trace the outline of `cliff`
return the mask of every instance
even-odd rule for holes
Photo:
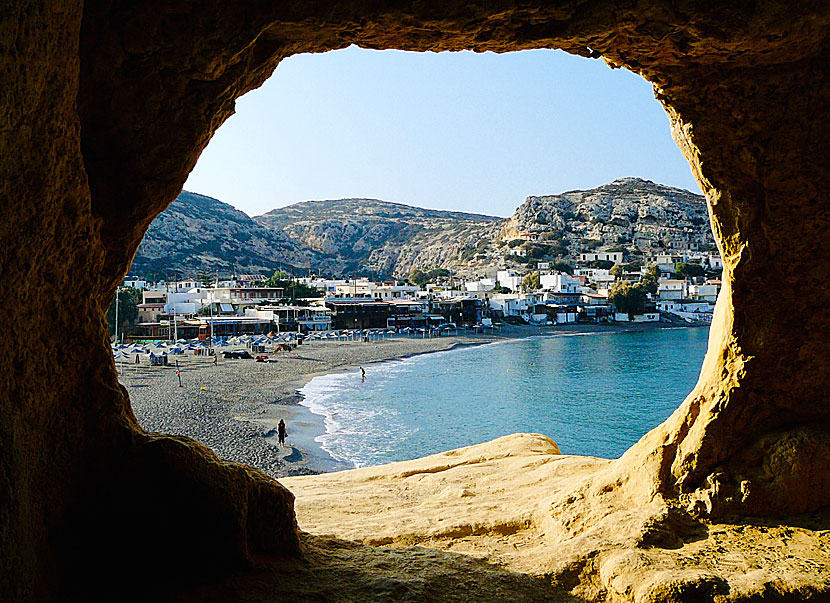
[[[528,197],[504,225],[500,233],[502,239],[514,238],[519,232],[542,233],[562,233],[571,249],[581,251],[587,240],[599,242],[604,245],[637,245],[645,247],[696,247],[714,249],[714,240],[704,197],[685,190],[661,185],[639,178],[623,178],[590,190],[565,192],[558,195]]]

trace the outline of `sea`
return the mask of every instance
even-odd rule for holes
[[[366,379],[362,381],[359,369],[316,377],[300,390],[309,409],[324,417],[326,433],[316,439],[334,459],[359,467],[406,460],[486,441],[515,432],[541,433],[553,439],[563,453],[616,459],[647,432],[663,421],[676,409],[697,382],[707,346],[708,328],[678,328],[632,332],[564,333],[497,342],[366,365]]]

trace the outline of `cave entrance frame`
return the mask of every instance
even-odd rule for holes
[[[10,339],[27,352],[22,359],[0,359],[0,460],[0,589],[16,598],[51,592],[84,563],[123,578],[123,567],[173,567],[182,575],[243,563],[254,553],[299,550],[290,494],[257,471],[221,461],[196,442],[144,433],[135,421],[106,344],[105,311],[149,224],[175,197],[210,136],[232,112],[235,99],[264,81],[284,56],[357,46],[419,51],[556,48],[630,69],[651,82],[670,119],[673,133],[709,203],[715,236],[724,258],[724,281],[700,382],[668,421],[642,439],[615,464],[633,496],[670,499],[699,516],[758,515],[804,512],[830,503],[830,480],[818,480],[830,455],[826,385],[830,380],[825,340],[830,327],[830,288],[825,287],[830,219],[825,192],[830,169],[825,150],[830,134],[829,6],[820,2],[797,11],[781,0],[708,9],[658,0],[628,8],[607,0],[576,3],[397,5],[379,8],[351,2],[300,4],[194,4],[74,3],[68,0],[57,7],[50,3],[4,7],[16,27],[2,31],[0,63],[10,76],[1,96],[7,126],[0,131],[0,188],[4,197],[0,258],[4,279],[20,285],[3,291]],[[170,546],[161,552],[150,541],[123,538],[124,516],[133,517],[132,533],[170,533]],[[41,322],[50,311],[54,328],[76,347],[41,339]],[[765,288],[771,278],[779,285],[775,296]]]

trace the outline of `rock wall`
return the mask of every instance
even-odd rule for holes
[[[826,194],[830,86],[827,76],[829,7],[821,2],[794,7],[779,0],[707,9],[698,4],[651,0],[634,6],[616,1],[371,4],[360,2],[275,3],[78,1],[19,0],[0,7],[0,115],[0,276],[6,338],[15,348],[0,359],[0,589],[6,600],[45,599],[75,589],[105,588],[101,576],[117,579],[147,571],[173,581],[163,570],[174,556],[178,561],[176,581],[245,563],[257,552],[297,552],[298,542],[289,492],[255,471],[221,461],[195,442],[143,433],[134,420],[105,343],[104,311],[151,221],[176,195],[212,133],[233,111],[235,98],[262,83],[285,56],[357,45],[412,50],[508,50],[553,47],[627,67],[651,81],[672,122],[673,132],[707,197],[717,239],[725,261],[725,281],[699,386],[668,422],[644,438],[616,465],[619,484],[632,484],[632,499],[662,497],[680,502],[697,515],[792,513],[830,503],[827,384],[830,373],[825,344],[830,288],[825,287],[830,219]]]

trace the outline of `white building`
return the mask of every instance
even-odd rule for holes
[[[163,309],[164,313],[171,314],[195,314],[202,306],[202,295],[197,293],[183,292],[171,292],[166,294],[166,299]]]
[[[140,290],[148,287],[148,283],[143,279],[133,276],[127,276],[122,283],[122,286],[135,288]]]
[[[721,256],[717,254],[711,254],[706,257],[705,261],[705,265],[711,270],[723,270],[723,262]]]
[[[661,300],[680,299],[687,298],[686,281],[681,279],[660,279],[658,282],[658,298]]]
[[[506,270],[502,271],[498,271],[496,279],[499,285],[507,288],[512,291],[516,292],[520,291],[523,277],[511,270]]]
[[[528,315],[528,311],[539,301],[535,294],[531,294],[509,293],[510,294],[495,294],[489,298],[490,308],[495,311],[501,312],[503,316],[524,316]]]
[[[610,269],[588,268],[581,268],[574,271],[574,277],[585,277],[586,280],[594,284],[599,291],[609,290],[617,278],[611,273]]]
[[[479,292],[490,291],[494,289],[496,285],[495,279],[484,278],[477,281],[469,281],[465,283],[465,290],[468,292]]]
[[[582,281],[565,273],[557,273],[555,274],[544,274],[540,275],[540,282],[542,290],[548,290],[559,293],[581,293]]]
[[[344,279],[326,279],[318,277],[303,277],[296,280],[306,285],[317,289],[327,295],[333,296],[336,292],[336,287],[339,286],[345,285],[349,282]]]
[[[386,300],[384,301],[401,300],[414,299],[421,287],[413,285],[384,284],[376,286],[371,290],[375,299]]]
[[[201,282],[191,279],[187,279],[185,280],[177,281],[174,283],[170,283],[172,289],[178,292],[186,292],[198,287],[201,287]]]
[[[335,292],[334,297],[355,299],[360,298],[373,298],[373,290],[376,284],[364,278],[347,280],[342,284],[335,285]]]
[[[702,300],[714,303],[717,299],[720,289],[721,281],[708,281],[703,284],[690,284],[688,287],[688,298],[696,300]]]
[[[677,300],[661,300],[656,302],[657,308],[662,311],[671,313],[687,320],[700,322],[711,323],[714,310],[714,304],[706,301],[698,300],[679,299]]]
[[[648,259],[648,264],[655,264],[660,272],[671,273],[675,273],[677,264],[682,262],[685,260],[684,256],[675,254],[656,254]]]
[[[586,252],[579,255],[580,262],[605,261],[610,261],[616,263],[621,263],[623,260],[623,251],[600,251],[598,252]]]

